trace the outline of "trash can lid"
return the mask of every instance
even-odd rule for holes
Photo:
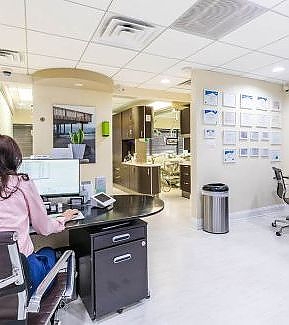
[[[202,188],[204,191],[219,192],[226,192],[230,189],[229,188],[226,184],[220,183],[209,183],[211,184],[207,184],[202,187]]]

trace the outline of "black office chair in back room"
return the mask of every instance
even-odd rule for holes
[[[272,167],[273,170],[275,175],[274,179],[276,179],[277,183],[277,195],[283,200],[285,204],[289,204],[289,197],[286,197],[286,191],[287,193],[286,185],[284,179],[289,179],[289,177],[285,176],[283,176],[282,170],[278,168],[274,167]],[[288,228],[289,228],[289,217],[284,218],[286,219],[277,219],[272,222],[272,226],[277,228],[277,223],[281,223],[282,225],[276,232],[276,236],[281,236],[283,229]]]
[[[40,284],[29,300],[27,296],[27,269],[25,266],[26,258],[19,253],[17,242],[17,236],[15,232],[10,231],[8,232],[0,232],[0,324],[11,325],[40,325],[57,323],[57,310],[65,303],[75,299],[75,256],[73,250],[68,250],[63,253],[56,264]],[[45,293],[52,282],[52,286],[46,294]]]

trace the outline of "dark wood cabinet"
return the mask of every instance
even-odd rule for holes
[[[182,191],[182,196],[189,198],[190,197],[191,189],[191,166],[189,165],[180,165],[180,187]]]
[[[143,138],[152,138],[152,119],[153,121],[152,112],[152,108],[147,106],[137,106],[121,112],[122,130],[122,138],[123,140]]]
[[[121,114],[114,114],[112,118],[112,127],[113,147],[113,182],[117,184],[120,184],[120,171],[122,159],[122,149],[121,130],[122,126],[121,125]]]
[[[190,108],[188,107],[182,110],[181,109],[180,116],[180,124],[181,134],[185,134],[189,135],[190,133]]]
[[[148,166],[132,165],[123,163],[121,166],[121,178],[120,176],[121,181],[120,185],[128,188],[136,192],[144,194],[150,194],[154,195],[160,193],[160,166]]]

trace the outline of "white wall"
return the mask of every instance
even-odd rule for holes
[[[240,127],[240,93],[244,93],[267,96],[278,99],[283,100],[283,93],[280,85],[270,83],[247,78],[237,77],[225,74],[206,71],[197,70],[192,73],[192,98],[191,121],[192,173],[192,198],[193,216],[199,218],[196,223],[200,223],[201,217],[201,185],[211,182],[223,182],[229,185],[230,191],[230,212],[234,212],[267,206],[281,202],[275,196],[275,185],[273,180],[272,165],[270,159],[258,158],[238,158],[237,163],[227,164],[223,164],[223,149],[226,147],[238,148],[240,143],[238,138],[236,146],[224,146],[222,141],[223,137],[222,130],[226,129],[230,130],[251,129]],[[217,138],[215,147],[209,146],[203,136],[204,128],[209,126],[203,125],[202,110],[205,106],[203,103],[203,88],[215,89],[221,92],[235,93],[237,96],[237,106],[236,111],[237,123],[237,127],[223,127],[220,113],[217,129]],[[264,142],[252,143],[248,142],[248,147],[273,147]],[[219,98],[219,111],[231,109],[221,107],[221,98]],[[283,111],[288,115],[287,108],[282,102]],[[274,163],[274,165],[280,165],[280,163]],[[260,128],[259,131],[267,129]],[[254,130],[259,128],[251,128]]]
[[[112,136],[106,137],[102,137],[101,132],[101,122],[105,120],[111,123],[112,117],[112,93],[91,90],[46,86],[40,85],[33,83],[33,154],[45,154],[50,153],[53,146],[53,113],[52,108],[53,104],[58,104],[79,105],[95,107],[96,121],[96,158],[97,160],[95,164],[85,164],[81,165],[81,176],[82,180],[92,180],[96,176],[106,176],[107,184],[107,191],[112,192]],[[41,117],[45,118],[44,122],[39,121]]]
[[[13,135],[12,114],[9,107],[2,94],[0,92],[0,134],[9,135],[9,136],[13,136]]]

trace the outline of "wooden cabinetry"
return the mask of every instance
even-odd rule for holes
[[[180,187],[182,191],[182,196],[189,198],[190,197],[191,189],[191,170],[190,172],[191,166],[189,165],[180,165]]]
[[[185,134],[189,135],[190,133],[190,108],[188,107],[182,110],[181,109],[180,116],[180,124],[181,134]]]
[[[130,189],[136,192],[144,194],[150,194],[154,195],[160,193],[160,166],[140,166],[136,165],[122,164],[120,170],[121,171],[120,184],[121,185]]]
[[[112,126],[113,130],[112,134],[113,140],[113,182],[117,184],[120,184],[120,170],[122,159],[122,149],[121,130],[121,126],[122,128],[121,121],[121,114],[117,114],[112,116]]]
[[[123,140],[143,138],[152,138],[152,108],[145,106],[136,106],[125,111],[121,112],[122,130],[122,138]]]

